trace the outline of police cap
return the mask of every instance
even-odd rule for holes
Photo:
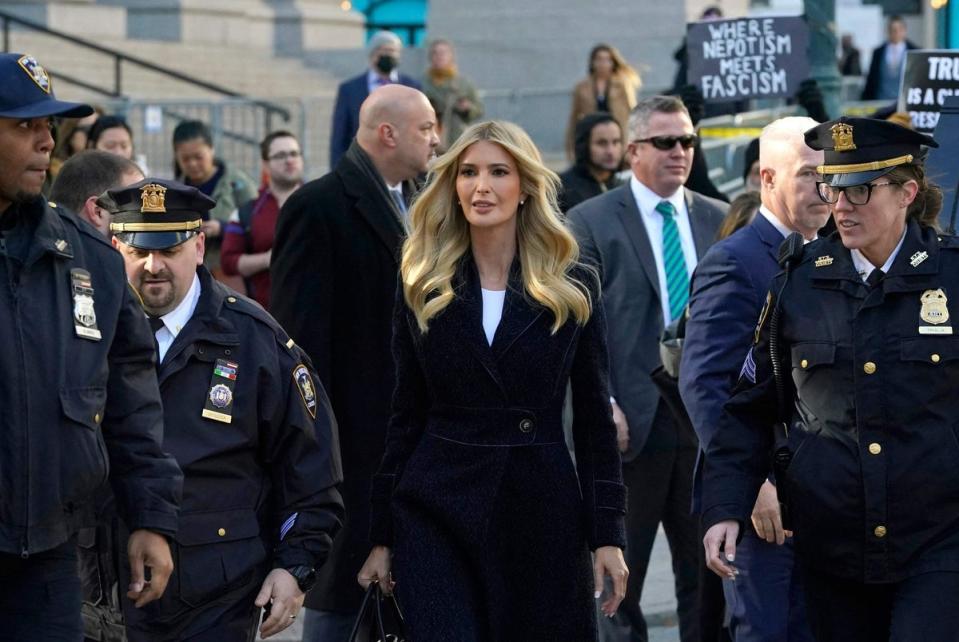
[[[57,116],[75,118],[85,117],[93,113],[93,108],[85,104],[57,100],[54,95],[50,76],[34,57],[28,55],[13,53],[2,53],[0,57],[0,117],[15,119]]]
[[[161,250],[175,246],[196,235],[199,230],[203,214],[215,206],[215,201],[195,188],[173,181],[154,178],[149,178],[125,187],[108,190],[97,199],[97,205],[112,214],[110,227],[111,231],[121,242],[145,250]]]
[[[891,171],[897,166],[921,162],[923,158],[922,146],[938,147],[938,143],[931,137],[890,121],[851,117],[843,117],[821,124],[805,132],[805,143],[812,149],[824,151],[824,165],[817,167],[817,171],[823,175],[826,182],[836,187],[865,184]]]

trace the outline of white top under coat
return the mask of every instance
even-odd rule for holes
[[[482,316],[483,328],[489,345],[491,345],[497,328],[501,320],[506,291],[504,290],[489,290],[481,288],[483,304],[482,308],[483,312]]]

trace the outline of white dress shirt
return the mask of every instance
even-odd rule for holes
[[[162,361],[176,337],[192,316],[195,311],[201,292],[200,280],[195,274],[193,281],[187,294],[177,307],[160,317],[164,325],[155,334],[159,350],[158,363]]]
[[[764,217],[783,237],[785,240],[793,231],[784,225],[773,213],[764,206],[760,206],[758,213]]]
[[[505,290],[489,290],[481,288],[482,295],[483,327],[488,342],[491,346],[497,328],[501,320],[506,292]]]
[[[697,264],[697,256],[682,185],[673,195],[666,198],[661,197],[640,182],[634,175],[630,176],[630,187],[638,208],[650,242],[657,270],[661,300],[661,308],[665,326],[671,323],[669,297],[667,288],[663,254],[663,216],[654,208],[664,200],[672,204],[676,213],[675,218],[687,269],[687,273],[690,278]]]
[[[865,282],[876,267],[865,257],[859,249],[851,249],[850,253],[854,266],[862,280]],[[884,274],[888,273],[903,244],[906,231],[905,228],[897,245],[881,268]]]
[[[376,89],[383,85],[380,82],[381,76],[372,70],[368,70],[367,77],[368,92],[371,93]],[[389,73],[389,83],[398,83],[399,79],[399,74],[396,68]]]
[[[904,40],[903,42],[895,43],[887,42],[885,52],[885,62],[890,69],[899,70],[904,60],[904,56],[906,52],[906,44]]]

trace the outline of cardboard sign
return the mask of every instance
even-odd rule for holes
[[[951,50],[913,50],[907,52],[900,89],[898,111],[909,112],[914,129],[930,135],[936,128],[942,108],[947,98],[959,93],[959,51]]]
[[[687,81],[700,87],[706,102],[728,102],[756,98],[786,97],[794,95],[800,82],[809,76],[809,65],[807,53],[809,34],[805,20],[800,17],[763,17],[718,21],[707,21],[689,24],[687,32],[687,49],[689,64]]]

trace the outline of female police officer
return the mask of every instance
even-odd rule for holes
[[[885,121],[844,118],[814,127],[805,134],[808,146],[826,151],[818,194],[833,207],[838,232],[805,247],[787,240],[783,252],[786,269],[774,281],[738,385],[708,451],[704,491],[705,545],[708,565],[720,575],[735,578],[735,543],[742,523],[748,522],[752,501],[768,470],[776,422],[788,425],[789,467],[776,475],[787,498],[813,631],[819,640],[921,640],[931,642],[954,640],[959,630],[959,472],[959,340],[951,326],[959,311],[959,240],[937,235],[933,225],[943,199],[938,188],[927,183],[921,160],[921,145],[938,146],[931,138]]]

